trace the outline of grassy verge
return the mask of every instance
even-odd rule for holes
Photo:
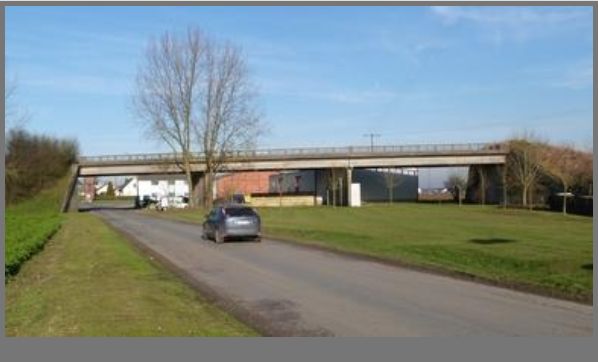
[[[15,205],[8,206],[5,210],[5,223],[6,227],[5,238],[5,276],[9,277],[17,273],[24,262],[41,250],[46,242],[59,228],[63,217],[59,210],[64,191],[68,180],[64,179],[57,183],[54,187],[44,190],[34,197]]]
[[[360,208],[264,208],[260,209],[265,233],[270,236],[291,239],[301,242],[431,268],[464,273],[504,285],[529,286],[531,290],[545,291],[556,295],[587,302],[592,300],[592,278],[593,270],[592,247],[592,218],[576,216],[566,216],[556,213],[521,210],[505,210],[494,207],[467,206],[403,203],[394,205],[371,205]],[[159,214],[166,217],[198,222],[204,217],[202,211],[178,210]]]
[[[61,229],[41,253],[25,264],[20,272],[6,286],[5,334],[9,336],[240,336],[257,335],[254,331],[200,297],[197,293],[172,274],[166,271],[139,254],[128,242],[92,214],[67,214]]]

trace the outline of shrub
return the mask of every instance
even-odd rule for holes
[[[52,138],[48,136],[32,134],[22,129],[13,129],[8,132],[5,161],[6,171],[6,203],[11,204],[31,197],[42,190],[53,185],[68,172],[70,166],[77,160],[78,148],[77,142],[73,140]]]

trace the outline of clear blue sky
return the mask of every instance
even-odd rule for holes
[[[59,136],[77,137],[85,155],[166,151],[164,147],[144,137],[130,109],[130,93],[136,69],[149,39],[167,30],[181,32],[189,26],[197,26],[216,38],[229,40],[242,46],[261,94],[260,103],[269,131],[259,142],[259,147],[277,147],[367,144],[364,133],[375,132],[382,135],[376,142],[387,144],[445,142],[479,142],[499,140],[528,129],[549,140],[591,147],[593,126],[592,101],[592,8],[588,7],[275,7],[8,7],[6,11],[6,78],[16,77],[18,85],[18,103],[29,110],[31,118],[27,126],[33,130]]]

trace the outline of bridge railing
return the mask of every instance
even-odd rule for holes
[[[344,156],[349,157],[361,155],[408,154],[465,153],[487,153],[506,152],[507,146],[500,143],[466,143],[464,144],[423,144],[401,145],[363,146],[332,147],[298,148],[261,149],[253,150],[241,150],[226,152],[227,157],[237,159],[253,159],[277,157],[289,157],[308,156],[313,157],[324,156]],[[162,161],[169,162],[181,160],[181,154],[173,153],[151,153],[147,154],[107,155],[82,157],[78,158],[81,163],[136,162],[143,161]],[[192,153],[192,159],[201,161],[204,157],[204,153]]]

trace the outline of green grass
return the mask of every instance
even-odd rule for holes
[[[141,255],[125,240],[91,213],[66,214],[62,228],[40,253],[24,265],[19,273],[6,286],[5,334],[9,336],[248,336],[257,335],[254,331],[201,298],[196,292],[173,275]]]
[[[23,263],[42,249],[49,237],[59,229],[62,218],[60,211],[60,205],[68,179],[63,179],[51,188],[44,190],[32,198],[14,205],[6,206],[5,213],[5,277],[15,275]]]
[[[465,205],[461,207],[455,205],[402,203],[393,205],[370,205],[360,208],[264,208],[260,209],[265,233],[271,236],[291,239],[301,242],[432,268],[465,273],[506,285],[520,285],[584,301],[591,301],[593,264],[592,255],[592,218],[537,211],[503,209],[492,206]],[[191,221],[200,221],[204,215],[202,211],[178,210],[160,215]]]

